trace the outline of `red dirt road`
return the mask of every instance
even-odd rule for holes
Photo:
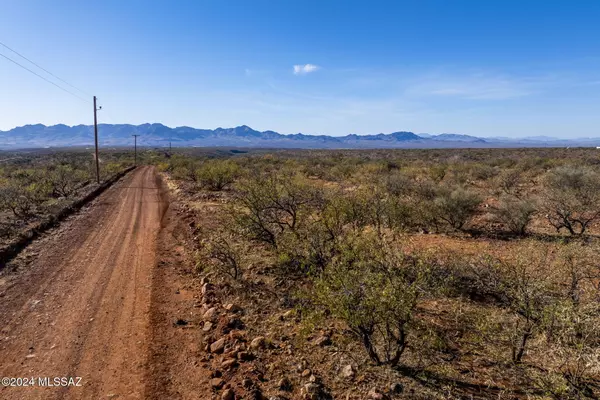
[[[91,206],[26,251],[33,252],[31,264],[14,273],[6,273],[0,277],[0,377],[34,378],[35,387],[0,387],[0,399],[140,399],[145,397],[151,345],[151,295],[153,275],[157,260],[157,241],[162,219],[168,205],[161,191],[159,178],[153,167],[140,167],[129,174],[99,197]],[[38,377],[81,377],[80,387],[39,387]]]

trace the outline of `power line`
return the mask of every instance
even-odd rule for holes
[[[0,45],[4,46],[6,48],[19,56],[42,70],[53,77],[84,94],[91,96],[94,96],[89,93],[73,85],[52,73],[38,64],[26,57],[10,47],[5,44],[1,42],[0,41]]]
[[[62,87],[39,74],[26,67],[14,60],[10,58],[5,55],[0,53],[0,57],[1,56],[22,68],[42,79],[49,83],[66,92],[70,94],[87,103],[89,103],[89,101],[78,95]]]

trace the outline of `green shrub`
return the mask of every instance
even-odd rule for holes
[[[13,185],[2,187],[0,189],[0,210],[7,211],[11,211],[16,218],[28,218],[34,215],[35,206],[39,203],[39,197],[36,195],[35,184],[25,187],[20,187]]]
[[[476,267],[479,284],[484,292],[494,293],[496,298],[513,313],[516,321],[512,335],[511,356],[513,362],[520,363],[527,350],[527,346],[534,337],[541,332],[557,310],[560,299],[557,295],[557,289],[555,281],[549,272],[550,254],[533,243],[529,243],[517,250],[511,259],[503,260],[486,257]]]
[[[451,189],[443,186],[438,192],[434,202],[435,210],[435,214],[438,218],[447,223],[453,228],[458,230],[462,229],[475,212],[482,199],[477,193],[461,188]]]
[[[588,168],[582,167],[560,167],[551,171],[545,176],[543,204],[545,209],[548,221],[558,231],[565,229],[572,235],[583,235],[590,224],[600,217],[600,174]]]
[[[236,206],[233,215],[238,227],[252,239],[264,242],[276,247],[278,237],[288,231],[295,232],[304,221],[310,216],[312,208],[322,201],[322,194],[320,189],[311,185],[305,177],[299,175],[291,176],[282,175],[280,176],[271,175],[266,177],[255,177],[240,183],[238,187]]]
[[[500,200],[498,207],[493,211],[496,218],[499,222],[503,224],[513,233],[519,235],[523,235],[526,233],[527,227],[531,221],[536,211],[536,207],[531,201],[519,199],[507,196],[503,196]]]
[[[76,169],[69,165],[59,165],[47,172],[46,181],[50,187],[50,191],[54,197],[68,197],[72,195],[82,182],[86,181],[90,177],[84,171]]]
[[[239,168],[237,164],[230,160],[209,160],[202,164],[195,172],[196,176],[196,180],[201,187],[214,191],[220,191],[231,185],[239,175]]]
[[[413,260],[379,241],[362,236],[348,242],[342,247],[339,255],[335,257],[322,274],[315,279],[310,295],[318,309],[323,309],[346,324],[354,337],[362,343],[370,359],[377,364],[397,365],[407,345],[410,327],[417,301],[423,293],[424,283],[429,273],[426,266]]]

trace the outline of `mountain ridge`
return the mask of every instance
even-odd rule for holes
[[[185,126],[172,128],[160,123],[145,123],[140,125],[126,124],[99,124],[99,143],[104,146],[128,146],[132,144],[132,134],[142,135],[138,138],[138,145],[157,147],[172,145],[178,147],[188,146],[205,147],[216,147],[307,148],[426,148],[505,147],[574,146],[600,146],[600,138],[561,139],[542,136],[518,139],[502,138],[483,138],[469,135],[449,133],[435,134],[422,133],[418,134],[407,131],[361,135],[351,134],[340,136],[293,134],[282,134],[272,130],[258,131],[246,125],[230,128],[202,129]],[[89,125],[77,125],[71,126],[60,124],[48,126],[41,124],[29,124],[6,131],[0,131],[0,149],[49,147],[88,146],[93,143],[93,127]]]

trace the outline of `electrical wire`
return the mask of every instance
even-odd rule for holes
[[[90,101],[85,99],[82,97],[62,87],[39,74],[30,69],[26,67],[14,60],[1,53],[0,52],[0,56],[10,61],[20,67],[35,75],[40,78],[49,83],[79,99],[87,103],[90,103]]]
[[[38,64],[23,55],[0,41],[0,45],[4,46],[6,48],[19,56],[42,70],[56,79],[57,79],[62,82],[74,89],[75,89],[80,92],[89,96],[93,96],[93,95],[73,85],[52,73]]]

